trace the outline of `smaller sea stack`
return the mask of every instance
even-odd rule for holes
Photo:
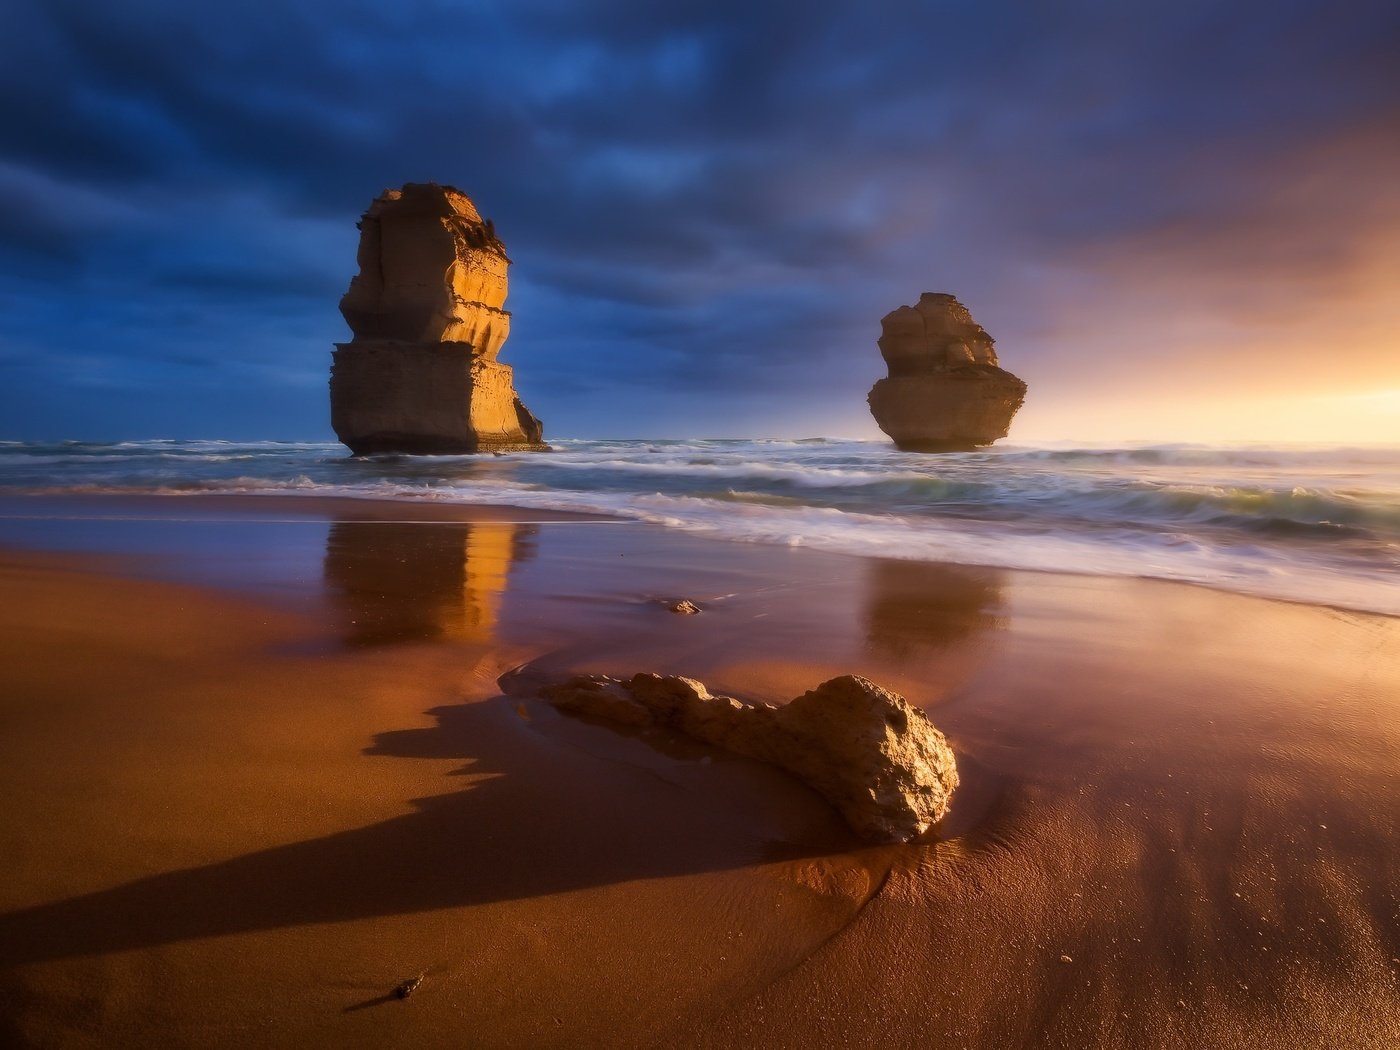
[[[510,314],[504,310],[509,260],[490,220],[483,220],[468,196],[447,185],[411,183],[382,193],[360,219],[359,268],[339,306],[354,339],[336,346],[330,378],[331,421],[338,438],[356,454],[393,453],[445,454],[544,449],[541,425],[515,393],[511,368],[496,361],[509,332]]]
[[[1007,435],[1013,417],[1022,404],[1028,387],[1021,379],[999,367],[992,337],[974,321],[967,308],[949,293],[925,292],[915,306],[901,306],[884,317],[878,345],[888,367],[889,377],[878,380],[867,397],[875,422],[901,450],[923,452],[964,451],[987,445]]]

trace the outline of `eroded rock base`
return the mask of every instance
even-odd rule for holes
[[[1012,420],[1025,399],[1026,384],[1014,375],[996,366],[974,365],[943,373],[884,378],[876,382],[867,399],[876,423],[903,451],[963,451],[985,446],[1007,435]]]
[[[332,425],[339,439],[358,455],[382,453],[453,454],[492,451],[536,451],[549,449],[542,441],[542,426],[514,393],[511,367],[483,358],[470,343],[409,344],[391,341],[341,343],[333,355],[331,378]]]

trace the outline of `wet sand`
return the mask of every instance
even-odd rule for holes
[[[1393,1047],[1400,1032],[1400,620],[1245,598],[1182,585],[872,560],[711,541],[635,524],[504,510],[298,499],[7,500],[0,518],[0,783],[7,801],[0,828],[0,1042],[24,1046],[542,1046]],[[676,671],[749,699],[784,700],[836,673],[862,673],[922,704],[957,749],[965,781],[941,835],[911,847],[857,843],[819,799],[774,771],[673,740],[631,736],[570,720],[534,700],[501,696],[494,679],[521,663],[539,673]],[[663,599],[696,598],[701,616],[673,616]],[[402,1002],[392,989],[419,974],[424,982]]]

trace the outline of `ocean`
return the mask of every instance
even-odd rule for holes
[[[855,555],[1185,581],[1244,593],[1400,616],[1400,448],[1149,446],[1117,448],[999,446],[978,452],[928,455],[897,452],[887,442],[814,438],[798,440],[554,440],[552,453],[461,456],[351,458],[340,444],[166,440],[108,443],[0,443],[0,492],[12,494],[99,493],[277,493],[495,504],[618,515],[737,542],[796,545]]]

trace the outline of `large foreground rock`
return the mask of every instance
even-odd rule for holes
[[[946,740],[923,713],[899,696],[855,675],[832,679],[783,706],[751,705],[730,697],[711,695],[702,683],[685,677],[639,674],[626,681],[588,674],[542,688],[540,695],[564,711],[635,727],[665,726],[722,749],[780,767],[805,783],[833,804],[857,833],[874,841],[906,841],[928,830],[947,813],[958,778],[954,756]]]
[[[429,182],[383,192],[360,220],[359,269],[339,307],[354,336],[335,350],[330,383],[332,425],[341,441],[358,454],[383,452],[440,453],[542,449],[542,426],[515,394],[511,368],[496,361],[509,332],[510,314],[504,310],[509,260],[490,220],[483,220],[465,193]]]
[[[915,306],[902,306],[883,317],[879,346],[890,375],[876,383],[867,397],[876,423],[904,451],[948,451],[973,449],[1004,437],[1026,394],[1025,382],[999,367],[992,337],[974,321],[966,307],[948,293],[924,293]]]

